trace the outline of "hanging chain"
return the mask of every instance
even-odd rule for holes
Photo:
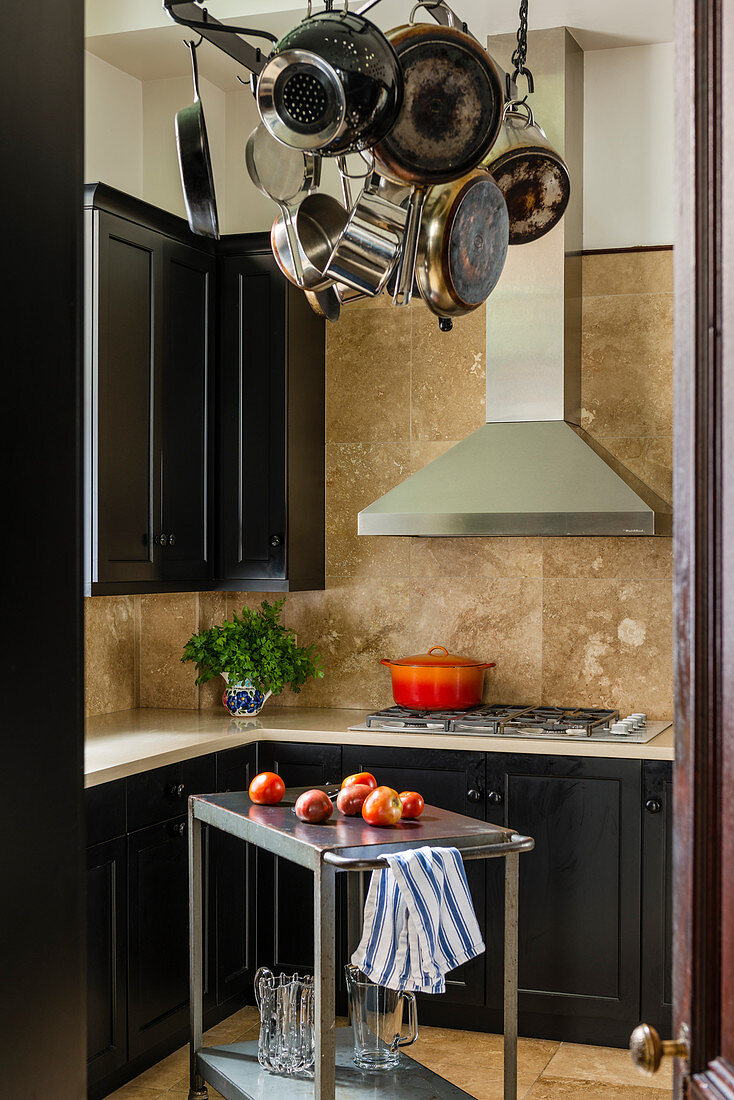
[[[512,55],[511,61],[514,66],[514,71],[512,79],[516,82],[518,76],[523,75],[526,79],[528,87],[528,94],[534,92],[534,84],[532,74],[526,65],[527,53],[528,18],[528,6],[529,0],[521,0],[519,11],[519,26],[517,32],[517,46]]]

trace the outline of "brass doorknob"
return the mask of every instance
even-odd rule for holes
[[[675,1057],[688,1058],[688,1044],[682,1040],[661,1040],[656,1030],[650,1026],[643,1023],[633,1030],[630,1039],[630,1048],[633,1064],[643,1074],[651,1076],[657,1072],[664,1057]]]

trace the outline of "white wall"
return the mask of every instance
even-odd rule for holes
[[[186,218],[186,214],[180,179],[175,136],[175,116],[177,111],[193,103],[193,87],[191,78],[181,77],[143,82],[143,196],[146,201]],[[216,198],[221,222],[226,210],[226,98],[224,92],[203,77],[199,81],[212,160]]]
[[[592,249],[673,243],[673,172],[674,150],[673,89],[673,43],[660,44],[585,52],[584,155],[584,249]]]
[[[140,81],[87,52],[85,56],[85,182],[103,182],[138,197],[143,195],[143,86]]]

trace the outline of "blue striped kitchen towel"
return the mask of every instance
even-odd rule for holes
[[[423,848],[385,855],[390,869],[373,872],[365,906],[362,939],[352,958],[352,963],[377,984],[393,989],[437,993],[445,992],[445,974],[485,950],[468,887],[462,859],[457,848]]]

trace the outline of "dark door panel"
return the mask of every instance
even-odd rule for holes
[[[286,860],[279,859],[258,851],[258,964],[269,966],[274,969],[308,971],[313,970],[313,873]],[[259,743],[258,748],[258,771],[270,770],[280,774],[287,786],[318,786],[341,781],[341,746],[314,744]]]
[[[641,764],[636,761],[597,760],[590,758],[488,755],[489,818],[535,838],[535,849],[520,860],[520,925],[519,968],[521,1029],[523,1033],[590,1042],[620,1043],[639,1013],[640,814]],[[490,980],[488,1004],[498,1012],[501,1004],[502,909],[503,887],[500,867],[491,867],[488,876],[488,927]]]
[[[87,1040],[88,1082],[91,1086],[127,1062],[126,977],[127,935],[127,878],[125,837],[118,838],[87,848]]]
[[[343,768],[345,775],[365,770],[374,774],[379,784],[393,787],[396,791],[415,790],[422,795],[426,803],[468,816],[483,819],[485,803],[485,755],[481,753],[423,749],[417,752],[405,748],[348,747],[343,748]],[[446,976],[446,993],[441,996],[420,997],[419,1017],[427,1023],[449,1024],[452,1004],[483,1005],[485,1000],[485,956],[481,955]],[[466,863],[466,874],[480,928],[485,922],[486,870],[483,860]]]
[[[163,290],[165,322],[159,419],[161,440],[159,461],[161,489],[160,511],[154,531],[159,540],[162,577],[168,580],[206,580],[210,572],[210,516],[209,512],[210,448],[209,418],[212,395],[214,336],[214,257],[188,246],[166,239],[164,250]]]
[[[153,521],[159,503],[153,420],[157,384],[156,365],[160,360],[161,330],[162,237],[154,232],[105,212],[97,213],[98,242],[96,359],[92,366],[92,403],[96,413],[90,425],[96,457],[96,484],[93,490],[92,525],[96,535],[97,566],[92,579],[102,582],[153,580],[155,573],[153,546]]]
[[[643,790],[642,918],[641,1019],[655,1027],[661,1036],[672,1035],[672,885],[673,767],[671,762],[647,762],[643,765]]]
[[[254,974],[256,913],[254,906],[256,893],[255,870],[256,859],[254,849],[237,838],[213,829],[210,835],[214,900],[213,919],[214,929],[216,1000],[219,1005],[233,996],[246,993],[251,1001]],[[246,790],[256,771],[256,745],[251,745],[217,754],[217,792]]]

